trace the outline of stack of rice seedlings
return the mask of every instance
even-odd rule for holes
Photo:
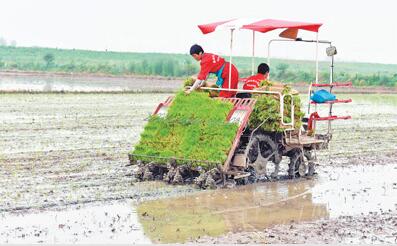
[[[250,128],[255,128],[260,125],[262,130],[269,132],[283,132],[286,127],[281,125],[280,102],[279,96],[274,94],[258,94],[254,96],[257,100],[253,111],[250,117],[249,124]],[[294,125],[295,129],[299,129],[302,124],[302,118],[304,114],[301,110],[301,103],[299,95],[296,94],[295,91],[288,86],[273,82],[265,81],[261,81],[261,89],[269,91],[278,91],[284,94],[293,94],[292,98],[294,105]],[[284,97],[284,122],[289,123],[291,122],[291,97]]]
[[[193,85],[195,81],[195,79],[191,77],[189,77],[185,79],[183,86],[185,87],[189,87]],[[219,97],[219,90],[205,90],[203,91],[208,91],[208,95],[211,97]],[[220,88],[215,84],[213,84],[206,82],[201,86],[204,87],[208,87],[215,88],[213,89]],[[197,90],[200,91],[200,89]]]
[[[237,124],[233,124],[226,122],[226,118],[229,112],[233,107],[231,103],[209,98],[207,93],[203,92],[196,92],[186,95],[180,91],[175,97],[165,117],[152,116],[142,132],[140,140],[131,153],[131,161],[138,166],[135,172],[135,177],[139,180],[164,180],[172,184],[192,183],[196,181],[199,186],[210,187],[219,182],[219,172],[216,170],[225,162],[238,128]]]

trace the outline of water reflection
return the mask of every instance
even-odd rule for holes
[[[333,218],[343,215],[357,216],[371,212],[381,212],[397,206],[397,162],[388,165],[337,167],[328,166],[323,168],[317,178],[312,180],[303,179],[299,180],[268,183],[262,183],[234,188],[203,192],[195,195],[178,198],[160,200],[142,203],[138,208],[139,218],[147,235],[155,242],[182,242],[206,235],[215,236],[230,232],[263,230],[273,225],[322,219]]]
[[[29,79],[25,80],[21,79],[0,79],[0,91],[18,91],[41,92],[59,92],[63,91],[68,92],[118,92],[130,90],[128,86],[117,84],[106,84],[94,82],[87,83],[82,81],[64,80],[35,79]]]
[[[5,243],[31,244],[40,243],[52,244],[61,243],[88,243],[92,244],[131,243],[131,242],[141,244],[151,242],[148,238],[144,236],[135,211],[131,209],[131,204],[128,200],[127,202],[118,202],[106,204],[100,203],[74,206],[61,210],[49,210],[15,214],[9,213],[0,214],[0,244]]]
[[[220,190],[209,192],[205,192],[192,196],[188,196],[176,199],[168,199],[143,203],[138,209],[140,220],[146,232],[152,240],[159,242],[180,242],[206,235],[214,236],[229,232],[260,230],[275,224],[289,223],[295,221],[311,220],[328,217],[328,212],[325,204],[313,203],[311,191],[315,181],[305,180],[276,183],[270,183],[240,187],[230,190]]]
[[[5,92],[57,92],[168,92],[177,90],[181,85],[181,80],[170,80],[133,77],[116,77],[106,76],[102,77],[98,76],[80,76],[42,75],[19,75],[15,76],[0,76],[0,91]]]

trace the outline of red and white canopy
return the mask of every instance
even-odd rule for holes
[[[234,19],[212,23],[200,25],[198,25],[199,29],[201,30],[203,34],[207,34],[215,31],[221,29],[232,29],[236,30],[241,29],[246,29],[264,33],[277,29],[298,29],[310,31],[314,32],[318,32],[318,30],[322,24],[320,23],[310,23],[290,21],[271,19],[260,19],[262,20],[254,19]]]
[[[231,30],[230,54],[230,58],[229,62],[231,67],[232,61],[233,33],[233,30],[237,30],[244,29],[253,31],[252,61],[252,72],[254,75],[255,40],[255,32],[259,32],[264,33],[274,30],[279,29],[285,29],[279,36],[281,37],[295,40],[297,38],[298,30],[304,30],[313,32],[317,32],[317,45],[318,47],[318,31],[322,24],[320,23],[311,23],[290,21],[271,19],[258,19],[249,18],[245,19],[234,19],[206,24],[198,25],[203,34],[208,34],[220,29],[227,30]],[[317,47],[316,49],[316,84],[318,81],[318,68]],[[270,55],[268,52],[268,65],[270,65]],[[229,75],[229,89],[230,87],[230,80],[231,76]],[[229,73],[230,73],[231,69],[230,68]]]

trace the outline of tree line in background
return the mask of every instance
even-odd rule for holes
[[[54,72],[85,73],[96,73],[116,75],[144,75],[174,77],[185,77],[195,74],[199,71],[199,67],[198,63],[189,58],[179,59],[175,58],[153,59],[144,59],[136,61],[114,62],[95,62],[83,61],[64,63],[58,63],[55,55],[51,53],[47,53],[41,59],[32,61],[20,62],[10,62],[2,61],[0,56],[0,70],[7,70],[39,71]],[[385,73],[361,74],[357,73],[335,72],[334,77],[334,81],[352,81],[355,86],[397,86],[397,70],[395,74]],[[308,83],[315,80],[315,75],[314,71],[310,72],[291,69],[287,63],[280,63],[271,68],[271,80],[293,83],[298,82],[304,82]],[[252,73],[249,69],[239,69],[240,77],[246,77]],[[320,72],[320,81],[329,81],[329,72]],[[239,68],[238,60],[236,64]]]
[[[397,71],[393,74],[383,74],[379,72],[371,74],[347,73],[342,71],[340,72],[334,72],[334,81],[343,82],[352,82],[356,86],[385,86],[392,87],[397,86]],[[297,82],[306,82],[315,81],[315,72],[295,71],[288,69],[288,64],[280,63],[275,68],[276,71],[272,72],[271,80],[290,82],[292,83]],[[328,82],[330,77],[330,72],[319,72],[319,80]]]
[[[103,63],[77,62],[73,62],[60,64],[56,62],[56,58],[52,53],[48,53],[43,56],[41,61],[13,62],[8,62],[2,61],[0,56],[0,69],[5,70],[39,71],[52,72],[96,73],[116,75],[152,75],[170,77],[181,77],[193,75],[198,72],[199,68],[197,64],[195,64],[189,59],[180,60],[172,59],[167,59],[152,61],[145,59],[138,61],[134,61],[122,63],[102,62]]]

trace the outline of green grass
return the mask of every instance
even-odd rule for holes
[[[187,54],[143,53],[78,50],[72,50],[48,48],[28,47],[10,47],[0,46],[0,70],[39,71],[51,72],[84,73],[95,73],[117,75],[130,75],[134,74],[145,75],[154,75],[176,77],[183,77],[197,73],[200,65]],[[356,63],[348,62],[338,62],[335,66],[335,80],[340,81],[353,81],[356,86],[368,85],[377,86],[396,86],[397,80],[397,64]],[[272,80],[277,80],[285,82],[308,82],[314,80],[314,61],[271,59],[271,68]],[[235,57],[234,62],[238,69],[241,76],[245,76],[250,75],[251,69],[251,57]],[[320,62],[320,80],[325,81],[329,78],[329,62]],[[256,63],[266,62],[266,58],[256,58]],[[54,59],[45,59],[44,56],[51,57]]]
[[[237,131],[238,125],[227,123],[226,118],[233,105],[228,102],[223,102],[219,100],[214,100],[208,97],[208,93],[202,92],[194,92],[187,96],[183,92],[179,92],[174,99],[172,104],[168,110],[166,118],[161,118],[157,116],[152,116],[144,129],[139,142],[136,146],[132,154],[139,155],[135,158],[147,161],[155,160],[161,163],[161,159],[155,157],[165,158],[163,162],[165,164],[168,158],[178,158],[194,160],[210,161],[208,162],[193,162],[192,166],[199,165],[206,169],[212,168],[218,164],[223,164],[227,157],[227,155]],[[145,156],[153,156],[153,158],[145,158]]]

